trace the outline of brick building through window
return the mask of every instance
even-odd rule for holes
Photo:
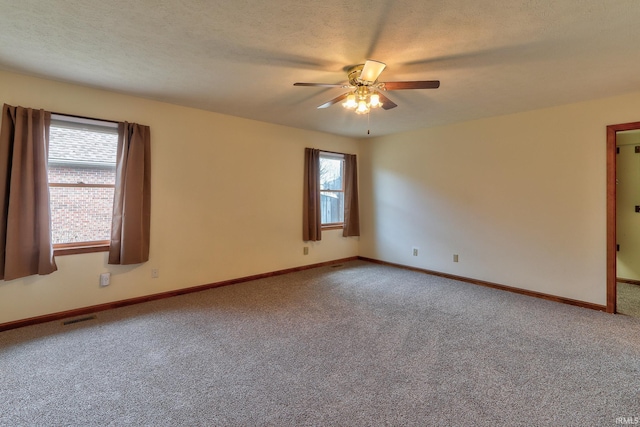
[[[117,125],[113,123],[55,115],[51,119],[48,168],[52,225],[52,241],[54,245],[74,243],[107,243],[110,237],[114,190],[117,142]]]

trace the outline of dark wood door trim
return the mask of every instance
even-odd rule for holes
[[[607,271],[606,275],[607,279],[607,307],[606,311],[609,313],[616,313],[616,259],[617,255],[616,246],[616,144],[616,132],[640,129],[640,122],[632,122],[621,124],[611,125],[607,126],[607,146],[606,150],[607,168],[606,177],[607,175],[607,212],[606,217],[607,237],[606,241],[607,249],[607,261],[606,265]]]

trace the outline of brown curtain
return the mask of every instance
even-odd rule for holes
[[[319,172],[320,164],[320,149],[305,148],[304,179],[303,210],[303,241],[317,241],[321,240],[320,192]]]
[[[142,125],[124,122],[118,125],[118,141],[116,167],[116,175],[111,238],[109,252],[109,264],[135,264],[149,261],[150,225],[150,127]]]
[[[0,279],[9,280],[37,274],[44,275],[54,272],[57,268],[53,255],[47,168],[49,136],[51,113],[40,110],[11,106],[4,104],[2,112],[2,127],[0,133],[0,241]]]
[[[345,192],[344,196],[345,200],[343,237],[353,236],[360,236],[359,217],[358,190],[357,173],[357,162],[356,155],[346,154],[344,156]]]

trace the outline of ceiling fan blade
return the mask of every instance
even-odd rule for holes
[[[380,92],[376,92],[379,96],[382,103],[382,107],[384,110],[388,110],[397,107],[397,104],[396,104],[388,98],[381,93]]]
[[[343,84],[338,84],[318,83],[294,83],[294,86],[300,86],[321,87],[339,87],[343,88],[348,87]]]
[[[317,109],[320,109],[327,108],[345,99],[349,94],[349,92],[347,92],[317,107]]]
[[[360,74],[360,80],[370,82],[375,82],[379,76],[386,66],[386,64],[379,61],[371,60],[367,60],[365,63],[363,68]]]
[[[440,81],[436,80],[431,81],[414,81],[392,82],[384,82],[384,89],[389,91],[393,90],[414,89],[437,89],[440,85]]]

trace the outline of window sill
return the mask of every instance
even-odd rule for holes
[[[344,228],[344,224],[340,223],[342,224],[333,224],[323,225],[321,226],[321,230],[331,230],[342,229]]]
[[[54,256],[60,256],[80,254],[88,253],[103,252],[109,252],[109,244],[94,244],[92,245],[63,245],[56,247],[54,244]]]

